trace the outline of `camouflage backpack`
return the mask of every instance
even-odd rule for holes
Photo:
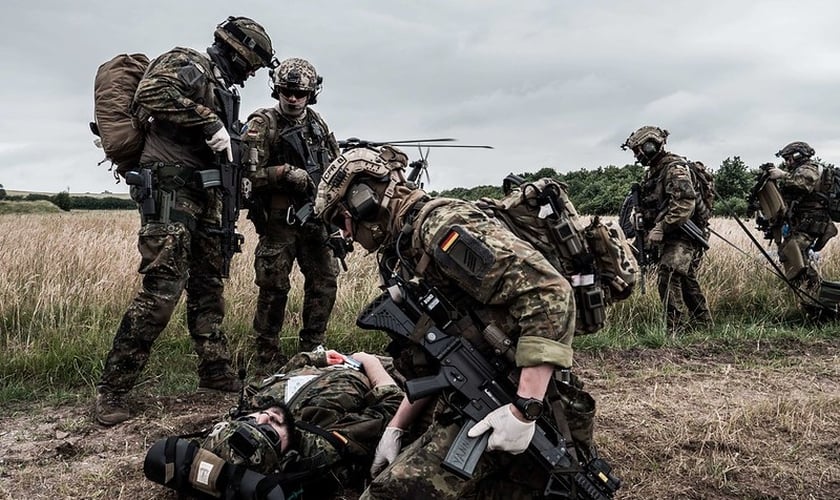
[[[703,210],[694,209],[703,226],[707,224],[713,213],[715,196],[714,178],[701,161],[687,161],[692,177],[692,182],[699,198],[703,205]]]
[[[143,54],[120,54],[99,66],[94,80],[94,122],[90,123],[91,131],[100,138],[102,147],[106,155],[106,159],[111,161],[116,179],[118,174],[124,177],[126,172],[137,168],[144,144],[144,125],[147,121],[140,117],[134,105],[134,96],[138,85],[150,63],[149,58]]]
[[[576,334],[594,333],[604,326],[606,305],[629,297],[638,278],[639,268],[623,232],[611,222],[604,222],[595,216],[586,225],[569,198],[567,185],[549,178],[544,178],[534,182],[526,182],[519,176],[509,175],[503,183],[504,197],[499,200],[483,198],[478,204],[486,213],[498,219],[517,236],[533,245],[572,284],[577,308]]]
[[[827,210],[830,217],[833,222],[840,222],[840,171],[832,165],[827,166],[823,166],[822,172],[818,189],[819,192],[824,198]]]

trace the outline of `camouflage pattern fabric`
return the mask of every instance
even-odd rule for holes
[[[415,228],[410,248],[404,256],[416,264],[423,254],[431,257],[428,266],[419,273],[425,283],[436,288],[459,307],[481,321],[492,322],[508,334],[517,344],[516,364],[521,367],[548,363],[561,367],[570,367],[572,363],[572,341],[574,334],[575,306],[570,284],[533,246],[518,238],[497,220],[490,218],[475,205],[461,200],[435,199],[427,203],[412,222]],[[546,476],[523,455],[487,452],[480,458],[473,480],[463,480],[439,467],[462,422],[439,416],[446,411],[446,404],[439,400],[438,417],[434,419],[425,434],[401,452],[394,463],[377,476],[360,498],[530,498],[545,485]],[[400,356],[398,368],[412,375],[423,372],[416,355]],[[470,266],[471,258],[458,258],[459,251],[476,257],[476,266]],[[392,209],[393,214],[405,213],[404,209]],[[395,221],[392,225],[399,228],[403,222]],[[416,201],[416,194],[406,198]]]
[[[213,160],[213,153],[204,140],[224,126],[218,115],[214,89],[218,86],[224,87],[224,83],[214,76],[213,66],[208,56],[192,49],[177,47],[152,61],[135,94],[135,104],[152,117],[140,164],[157,162],[198,169],[207,168]]]
[[[304,468],[321,471],[312,481],[322,483],[318,485],[309,484],[303,487],[305,493],[314,494],[316,490],[325,495],[328,490],[342,487],[359,486],[367,474],[374,451],[381,435],[403,398],[403,393],[395,384],[371,388],[369,379],[361,372],[342,366],[327,366],[325,356],[321,353],[298,353],[282,368],[281,373],[246,388],[247,397],[244,411],[249,412],[283,403],[287,405],[295,420],[314,424],[331,433],[346,445],[340,451],[322,436],[299,429],[291,451],[279,456],[268,450],[262,450],[260,463],[251,465],[259,472],[300,472]],[[202,446],[216,453],[227,450],[226,440],[235,430],[228,421],[217,424],[220,430],[207,437]],[[390,359],[380,357],[388,372],[394,374],[393,364]],[[300,387],[291,398],[286,397],[291,385]],[[257,436],[258,443],[265,441]]]
[[[787,278],[797,285],[802,286],[807,293],[814,295],[822,279],[820,270],[809,256],[809,251],[813,248],[818,251],[838,232],[830,218],[823,198],[820,193],[821,167],[816,162],[809,160],[798,165],[783,178],[778,180],[779,188],[787,206],[790,207],[788,231],[779,246],[779,255]],[[786,257],[797,251],[801,255],[804,267],[799,266],[796,260]]]
[[[124,315],[114,339],[98,386],[101,391],[123,394],[134,386],[147,361],[153,344],[169,321],[182,293],[186,290],[187,324],[199,361],[198,370],[201,380],[235,377],[229,364],[231,358],[226,337],[220,326],[224,318],[221,243],[218,235],[213,233],[221,221],[221,195],[216,189],[206,190],[192,183],[173,183],[157,169],[154,180],[156,186],[169,185],[174,200],[168,223],[166,214],[159,213],[141,218],[142,225],[138,235],[138,247],[141,257],[139,271],[143,276],[142,287]],[[146,140],[141,165],[154,168],[163,164],[170,165],[168,173],[179,172],[177,165],[189,172],[188,167],[208,168],[212,153],[203,138],[223,126],[214,109],[213,88],[220,82],[212,76],[212,67],[207,57],[191,49],[177,48],[162,55],[153,62],[137,89],[136,102],[154,118]],[[158,208],[163,193],[157,188]]]
[[[708,222],[696,216],[696,207],[698,194],[692,183],[691,173],[684,158],[669,152],[659,156],[646,172],[641,187],[641,199],[645,229],[649,231],[660,221],[664,224],[663,242],[659,248],[658,289],[665,311],[668,330],[674,334],[685,325],[701,326],[711,324],[712,318],[704,295],[697,280],[697,271],[701,264],[703,248],[679,229],[680,224],[692,219],[706,232]]]
[[[294,123],[283,117],[276,107],[253,113],[249,119],[244,139],[251,158],[257,156],[256,171],[249,175],[259,203],[251,209],[262,213],[248,215],[253,220],[257,218],[265,222],[257,227],[261,235],[255,254],[254,265],[259,295],[253,322],[253,328],[259,357],[266,364],[278,354],[277,337],[283,326],[288,294],[291,286],[289,280],[293,264],[296,259],[304,278],[304,300],[302,316],[303,326],[299,333],[299,351],[309,351],[326,342],[325,332],[337,291],[338,265],[332,251],[325,245],[328,237],[326,226],[315,218],[303,226],[288,223],[290,215],[314,196],[314,187],[323,168],[337,156],[338,148],[334,137],[321,117],[308,107],[301,123]],[[269,173],[272,167],[287,165],[307,169],[314,182],[304,191],[298,190]],[[298,140],[289,139],[287,134],[294,134]]]
[[[462,424],[459,420],[445,425],[438,421],[420,437],[402,450],[394,462],[377,476],[361,496],[359,500],[410,498],[467,499],[529,500],[539,498],[545,485],[546,477],[538,472],[538,468],[527,454],[513,455],[501,452],[485,452],[476,467],[473,479],[465,480],[443,469],[440,464],[444,459]]]
[[[569,368],[572,364],[572,341],[574,333],[575,307],[570,283],[533,246],[517,237],[497,220],[490,218],[474,204],[458,200],[438,200],[436,207],[418,217],[413,245],[417,255],[424,253],[432,257],[431,263],[422,277],[425,281],[440,288],[445,297],[463,297],[463,310],[487,311],[477,316],[493,320],[517,342],[516,362],[519,367],[546,363]],[[485,267],[471,271],[461,266],[443,248],[454,226],[460,226],[464,240],[471,236],[475,245],[482,246],[490,257]]]

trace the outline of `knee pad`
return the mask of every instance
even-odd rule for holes
[[[784,263],[785,271],[785,277],[789,280],[795,280],[801,277],[806,268],[806,260],[797,243],[793,240],[788,240],[781,248],[779,253],[780,261]]]

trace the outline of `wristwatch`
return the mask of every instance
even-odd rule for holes
[[[526,398],[518,396],[514,403],[514,404],[523,414],[526,419],[530,421],[536,421],[544,414],[544,405],[542,401],[534,398]]]

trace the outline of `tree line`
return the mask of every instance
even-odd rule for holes
[[[632,183],[641,181],[645,168],[637,164],[628,164],[621,167],[613,166],[599,167],[593,170],[582,169],[558,174],[553,168],[545,168],[532,172],[518,173],[528,181],[533,181],[546,177],[565,183],[569,188],[570,197],[579,213],[595,215],[617,215]],[[737,156],[726,158],[717,169],[712,169],[717,195],[715,210],[715,216],[745,215],[747,210],[746,199],[759,173],[759,169],[751,169]],[[456,188],[440,191],[432,191],[430,195],[465,199],[473,201],[484,197],[499,198],[503,196],[501,181],[498,185],[482,185],[470,188]]]

